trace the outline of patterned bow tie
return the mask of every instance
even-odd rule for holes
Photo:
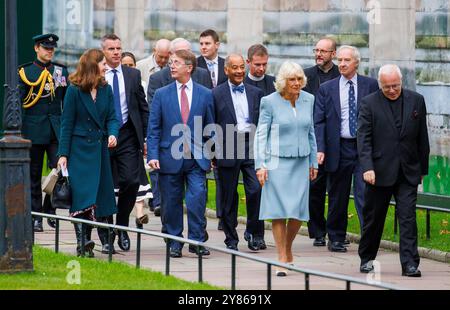
[[[244,89],[244,85],[240,84],[242,85],[237,86],[233,85],[232,87],[232,91],[235,93],[237,92],[244,93],[245,87]]]

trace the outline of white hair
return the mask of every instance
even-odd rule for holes
[[[170,52],[173,53],[177,50],[178,50],[177,46],[182,45],[182,44],[187,46],[189,51],[192,51],[191,43],[187,40],[183,38],[177,38],[173,40],[172,40],[170,44]]]
[[[306,77],[302,68],[299,64],[291,61],[285,61],[281,66],[278,73],[276,78],[275,85],[276,90],[280,93],[283,93],[286,87],[286,83],[289,78],[295,77],[299,77],[302,79],[302,83],[301,88],[305,87],[307,83],[307,77]]]
[[[389,75],[395,73],[402,79],[403,76],[402,75],[400,68],[395,64],[385,64],[387,65],[383,65],[379,70],[378,75],[378,81],[380,81],[382,75]]]
[[[353,54],[353,58],[357,60],[358,64],[359,64],[361,60],[361,56],[359,51],[356,47],[348,45],[341,45],[337,51],[337,55],[339,55],[340,52],[345,49],[349,49],[351,50]]]

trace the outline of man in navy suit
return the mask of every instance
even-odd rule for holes
[[[248,242],[248,247],[254,251],[267,248],[264,241],[264,222],[259,220],[259,216],[261,193],[261,188],[256,176],[254,160],[250,150],[253,150],[253,139],[259,116],[259,106],[263,93],[259,88],[243,83],[245,76],[245,61],[241,55],[232,54],[225,59],[225,72],[228,77],[228,82],[222,84],[213,89],[216,123],[223,131],[222,140],[217,140],[216,153],[216,163],[218,167],[219,183],[221,187],[222,197],[221,201],[223,229],[226,236],[225,243],[229,249],[237,250],[239,239],[236,229],[237,225],[238,204],[236,200],[239,175],[242,171],[246,195],[247,217],[247,225],[244,237]],[[230,145],[234,148],[229,149]]]
[[[183,229],[183,197],[186,203],[188,222],[188,239],[202,241],[206,240],[206,220],[205,216],[206,202],[206,172],[210,171],[211,166],[210,157],[205,147],[206,139],[202,134],[207,131],[207,126],[214,127],[214,115],[213,98],[210,90],[192,81],[191,75],[196,70],[196,58],[192,52],[185,50],[178,50],[171,55],[169,65],[174,82],[156,91],[152,104],[149,122],[149,134],[147,139],[149,164],[154,169],[159,171],[159,177],[162,207],[161,212],[165,232],[172,235],[182,237]],[[181,257],[183,244],[176,241],[168,241],[170,246],[170,257]],[[189,251],[201,255],[210,255],[206,248],[189,246]]]
[[[111,151],[111,164],[117,171],[118,176],[115,183],[119,185],[118,210],[116,221],[118,225],[125,226],[129,226],[129,217],[135,203],[140,183],[140,172],[144,168],[142,158],[144,151],[144,138],[147,133],[148,116],[149,112],[148,105],[145,99],[145,93],[142,87],[140,70],[121,65],[122,46],[120,38],[113,34],[102,37],[101,43],[102,49],[105,55],[107,66],[105,77],[107,81],[113,89],[116,112],[117,117],[121,123],[119,134],[117,147]],[[118,244],[121,249],[128,252],[130,248],[130,240],[126,231],[118,231]],[[108,253],[107,236],[107,230],[98,228],[102,243],[104,247],[102,251]],[[111,218],[107,221],[111,222]]]
[[[209,29],[202,32],[199,39],[200,48],[201,56],[197,58],[198,67],[206,69],[210,75],[213,88],[222,83],[228,81],[224,71],[224,64],[225,60],[217,54],[220,46],[219,36],[215,30]]]
[[[318,152],[317,156],[319,165],[324,164],[325,171],[329,173],[329,204],[326,228],[329,238],[328,249],[333,252],[347,252],[344,245],[346,234],[348,218],[348,203],[353,177],[353,184],[356,207],[361,227],[363,226],[362,211],[365,187],[362,174],[362,170],[358,162],[356,136],[358,110],[362,98],[378,90],[378,84],[375,79],[363,76],[357,74],[360,58],[359,51],[353,46],[341,46],[337,53],[338,65],[341,76],[321,85],[315,100],[314,118]]]
[[[157,89],[161,88],[174,82],[175,81],[171,74],[170,68],[166,67],[150,76],[147,91],[147,99],[149,107],[151,107],[153,97]],[[203,68],[197,68],[192,74],[192,80],[208,88],[212,89],[212,83],[208,71]],[[175,51],[182,50],[186,50],[190,51],[192,50],[190,42],[183,38],[177,38],[172,40],[170,44],[169,55],[172,55]],[[156,202],[160,201],[160,196],[158,174],[156,171],[149,172],[152,185],[152,193]],[[156,216],[159,216],[161,212],[159,205],[154,205],[154,212]]]

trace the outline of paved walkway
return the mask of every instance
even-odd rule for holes
[[[366,275],[359,273],[359,258],[357,252],[357,244],[351,244],[347,253],[331,253],[324,247],[313,247],[310,239],[304,236],[298,235],[294,243],[294,263],[299,267],[340,274],[362,279],[366,279]],[[380,281],[404,288],[415,289],[427,289],[450,290],[450,265],[426,259],[421,260],[420,269],[422,273],[422,278],[412,278],[402,277],[398,253],[380,250],[378,258],[381,268]],[[203,278],[205,282],[222,287],[229,288],[231,284],[231,256],[217,252],[213,252],[203,260]],[[265,290],[267,283],[267,266],[263,264],[239,258],[237,258],[237,289],[246,289]],[[156,271],[165,272],[165,243],[158,238],[142,236],[142,247],[141,266]],[[183,250],[183,257],[179,259],[171,259],[171,274],[179,278],[195,282],[198,278],[198,260],[195,254],[189,253],[186,245]],[[283,278],[272,276],[272,289],[297,290],[304,290],[304,275],[291,272]],[[74,255],[76,244],[75,236],[72,225],[63,222],[61,229],[60,243],[60,250]],[[266,231],[267,250],[256,253],[249,250],[245,241],[239,244],[239,250],[245,253],[252,253],[256,256],[271,259],[276,259],[276,251],[271,231]],[[334,290],[345,289],[345,282],[315,277],[311,277],[310,284],[310,289],[330,289]],[[209,240],[207,244],[223,247],[224,233],[217,230],[217,220],[208,218],[208,226]],[[132,242],[132,249],[128,252],[123,252],[115,245],[118,254],[114,255],[113,259],[135,264],[136,256],[136,235],[130,234]],[[44,224],[45,233],[36,233],[36,243],[54,249],[54,230]],[[155,216],[151,213],[150,222],[144,226],[145,229],[159,232],[161,227],[160,218]],[[107,259],[107,255],[100,254],[100,243],[94,230],[93,238],[96,243],[95,254],[97,258]],[[242,241],[245,226],[239,223],[238,232]],[[353,285],[351,289],[372,289],[366,286]],[[134,217],[129,221],[134,224]],[[63,211],[59,215],[66,215]]]

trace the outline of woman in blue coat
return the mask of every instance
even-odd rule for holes
[[[309,182],[317,177],[318,168],[317,157],[317,149],[314,131],[313,112],[314,96],[301,90],[306,84],[307,79],[300,65],[287,61],[280,68],[275,85],[277,92],[262,98],[260,108],[260,115],[255,140],[255,168],[257,172],[257,176],[262,188],[260,215],[261,220],[272,220],[272,230],[278,253],[279,261],[285,263],[293,263],[292,244],[303,222],[307,222],[309,218]],[[286,276],[286,270],[279,269],[275,272],[277,276]]]
[[[69,178],[72,190],[72,206],[70,210],[71,216],[84,219],[104,222],[117,212],[111,168],[108,148],[116,147],[118,133],[120,124],[116,118],[112,89],[105,80],[106,62],[103,52],[96,49],[90,49],[81,56],[76,72],[69,77],[71,84],[66,93],[61,121],[61,135],[58,155],[59,159],[58,164],[61,168],[68,168]],[[81,238],[85,238],[85,250],[89,256],[93,256],[94,242],[90,240],[92,227],[86,229],[86,235],[82,237],[81,224],[74,224],[77,238],[77,254],[81,254]],[[104,245],[107,241],[107,236],[104,236],[104,232],[99,230],[99,236]]]

